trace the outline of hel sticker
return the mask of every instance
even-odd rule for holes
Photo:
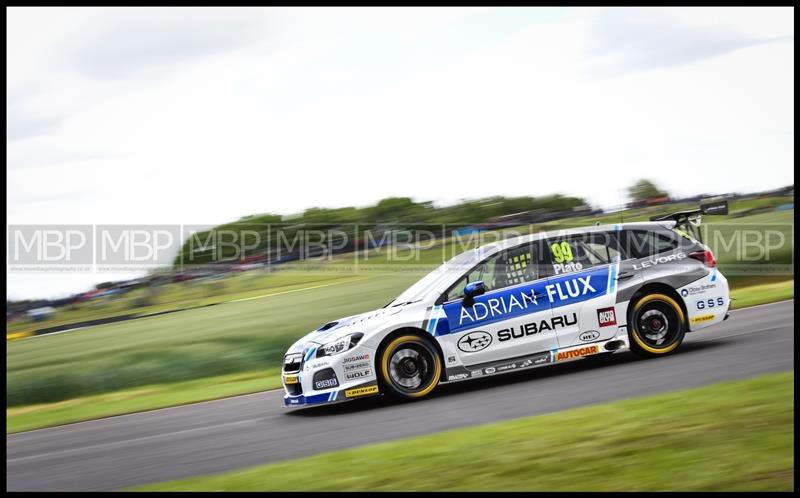
[[[378,386],[376,385],[366,387],[350,389],[345,391],[345,395],[347,398],[360,396],[377,393],[378,391]]]
[[[294,375],[288,375],[284,377],[284,380],[286,384],[295,384],[299,383],[298,378],[298,376]]]
[[[691,319],[691,323],[699,323],[713,320],[714,319],[716,315],[712,314],[706,314],[708,315],[703,315],[695,317]]]

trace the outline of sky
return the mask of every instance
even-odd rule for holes
[[[442,205],[477,197],[564,194],[584,197],[595,206],[608,207],[625,203],[625,187],[646,176],[675,196],[765,190],[793,184],[794,33],[793,8],[8,8],[7,17],[7,224],[216,224],[259,213],[293,214],[310,207],[366,206],[388,196],[405,196]],[[56,297],[84,290],[110,276],[8,273],[7,298]]]

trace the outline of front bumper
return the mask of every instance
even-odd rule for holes
[[[292,407],[324,404],[347,401],[357,398],[379,394],[375,369],[375,350],[359,344],[345,353],[317,358],[317,344],[304,347],[301,366],[293,365],[288,370],[285,364],[282,380],[285,393],[283,406]]]

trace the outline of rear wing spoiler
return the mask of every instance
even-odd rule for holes
[[[702,215],[728,215],[728,201],[719,201],[717,202],[702,204],[697,210],[682,211],[670,214],[651,217],[649,221],[676,221],[676,228],[687,231],[697,240],[702,242],[699,228],[702,219]]]

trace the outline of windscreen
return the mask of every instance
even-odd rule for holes
[[[423,299],[427,294],[436,289],[445,288],[484,259],[497,250],[499,246],[495,244],[491,244],[467,251],[456,256],[439,266],[407,289],[388,305],[388,307],[412,303]]]

